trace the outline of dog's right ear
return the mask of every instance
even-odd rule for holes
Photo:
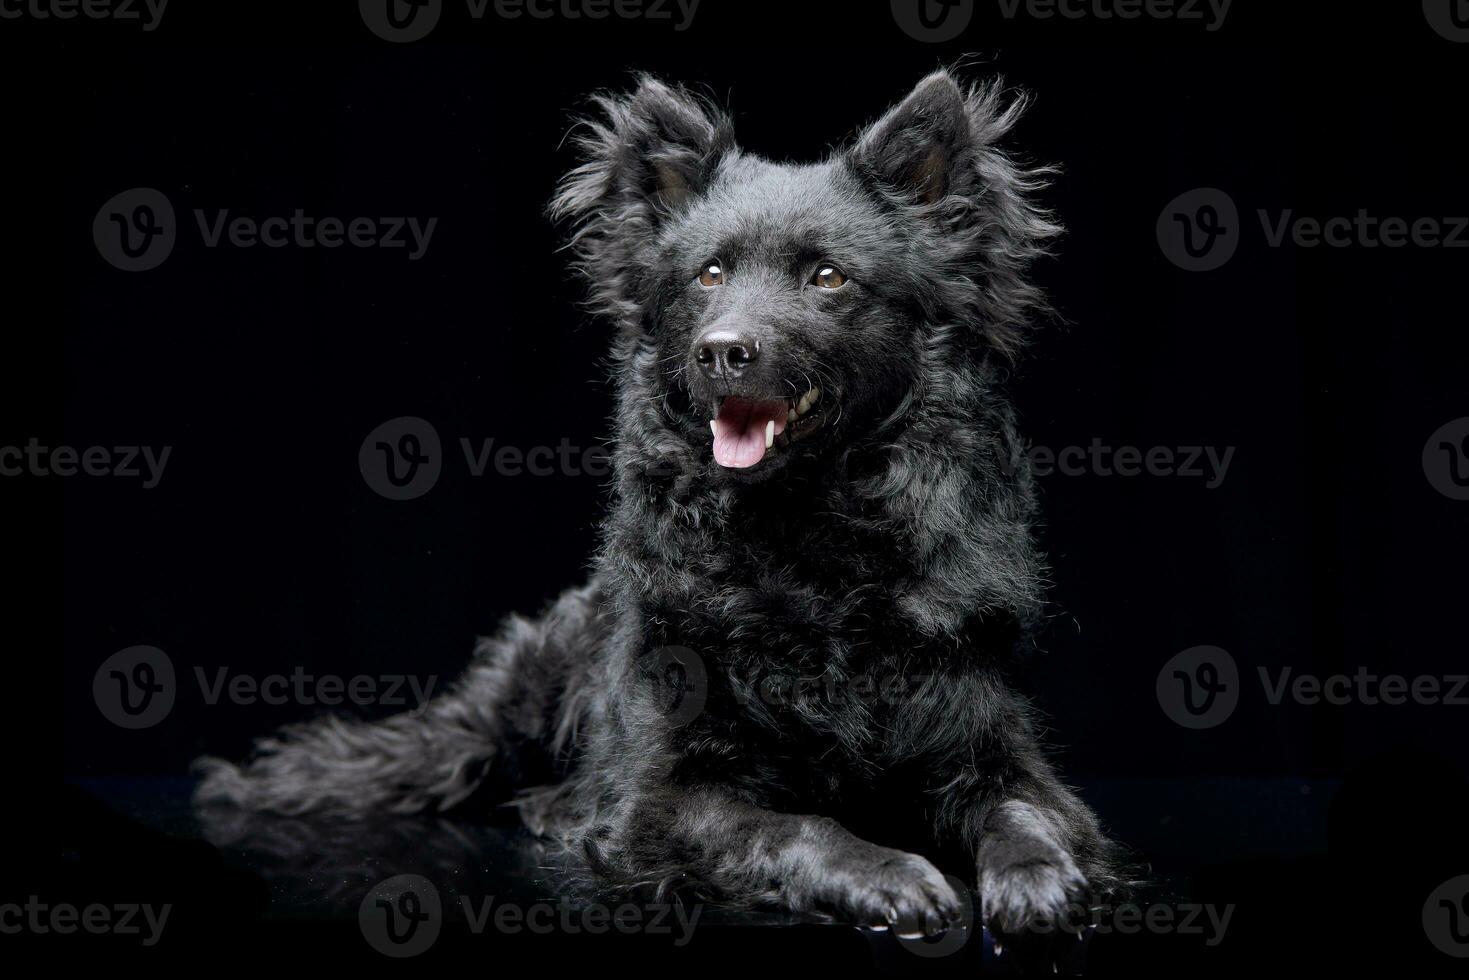
[[[662,223],[706,190],[719,163],[735,150],[732,125],[726,115],[684,90],[643,75],[635,91],[625,96],[602,95],[595,99],[601,116],[584,120],[574,143],[585,160],[563,178],[550,207],[552,217],[575,222],[571,244],[577,256],[577,266],[591,281],[594,301],[602,311],[616,316],[634,313],[648,263],[641,260],[643,251],[650,248]]]

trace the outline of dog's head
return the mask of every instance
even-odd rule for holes
[[[1028,315],[1041,300],[1024,279],[1025,269],[1057,229],[1028,199],[1043,173],[1018,167],[995,146],[1020,113],[1022,100],[1007,98],[998,84],[965,90],[945,71],[927,77],[904,100],[824,162],[807,165],[777,164],[738,150],[728,117],[687,92],[645,77],[630,96],[599,98],[601,117],[587,122],[578,143],[586,161],[564,178],[552,213],[575,220],[573,246],[597,308],[620,323],[627,351],[649,374],[639,395],[660,406],[660,425],[708,456],[714,472],[735,480],[763,479],[800,459],[817,459],[880,425],[914,398],[927,360],[944,353],[973,358],[1015,352]]]

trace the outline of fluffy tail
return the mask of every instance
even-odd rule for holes
[[[572,725],[585,671],[598,637],[606,635],[600,627],[600,591],[595,583],[563,594],[538,621],[511,616],[497,636],[480,640],[472,666],[451,689],[420,708],[374,722],[328,717],[288,727],[257,742],[252,758],[239,766],[216,758],[201,758],[193,767],[204,776],[194,795],[197,805],[226,805],[293,816],[311,812],[348,816],[377,812],[409,813],[446,810],[466,800],[493,774],[513,787],[545,775],[537,771],[553,765],[561,742]]]

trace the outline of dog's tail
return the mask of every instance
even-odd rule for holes
[[[603,629],[600,590],[596,582],[561,595],[537,621],[511,616],[496,636],[480,640],[471,667],[450,690],[416,709],[375,722],[328,717],[288,727],[257,742],[252,758],[239,766],[216,758],[201,758],[194,767],[203,777],[194,795],[199,806],[227,805],[287,815],[315,812],[349,817],[374,812],[408,813],[446,810],[466,800],[488,782],[503,786],[507,797],[516,788],[550,776],[562,745],[574,728],[594,645],[608,633]]]

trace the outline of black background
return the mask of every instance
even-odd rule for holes
[[[1468,47],[1435,35],[1415,2],[1364,9],[1236,1],[1219,31],[1196,22],[1003,19],[986,3],[957,42],[932,46],[905,36],[883,3],[758,5],[704,0],[688,31],[650,22],[473,21],[453,2],[428,40],[393,46],[366,32],[352,3],[306,11],[175,1],[154,33],[115,23],[0,21],[27,104],[10,134],[60,186],[48,200],[47,247],[66,276],[31,344],[61,354],[61,425],[38,430],[56,444],[173,447],[161,484],[87,477],[37,479],[61,498],[63,767],[66,781],[105,801],[109,787],[180,777],[200,752],[240,756],[252,735],[313,713],[308,706],[205,704],[193,672],[451,675],[506,612],[530,612],[584,576],[606,487],[597,476],[470,475],[458,439],[522,447],[601,444],[609,430],[603,325],[588,320],[543,206],[574,156],[562,140],[589,91],[625,88],[634,69],[698,86],[731,107],[742,147],[774,159],[815,160],[944,62],[977,79],[998,73],[1037,96],[1013,143],[1027,158],[1064,167],[1045,197],[1069,232],[1038,274],[1067,321],[1041,330],[1014,386],[1026,433],[1039,446],[1234,447],[1226,479],[1051,474],[1041,481],[1054,617],[1029,680],[1068,778],[1176,892],[1263,900],[1254,946],[1201,953],[1235,965],[1301,941],[1352,949],[1377,934],[1383,955],[1424,956],[1416,917],[1430,888],[1469,869],[1463,842],[1466,706],[1269,704],[1255,669],[1441,676],[1466,672],[1460,556],[1469,542],[1469,506],[1434,490],[1419,458],[1430,433],[1466,411],[1462,291],[1469,248],[1269,248],[1255,212],[1441,219],[1468,213],[1461,146]],[[202,247],[192,209],[246,216],[438,217],[428,254],[410,262],[402,250]],[[184,682],[167,721],[140,733],[114,729],[91,702],[91,675],[109,654],[138,643],[166,650]],[[162,190],[180,215],[179,245],[158,270],[123,274],[100,259],[89,229],[104,200],[138,185]],[[1159,668],[1177,652],[1203,643],[1228,649],[1244,676],[1240,707],[1223,726],[1195,733],[1170,722],[1154,694]],[[402,503],[375,495],[357,469],[358,446],[377,424],[411,414],[431,421],[445,444],[444,475],[425,497]],[[1226,190],[1243,216],[1238,254],[1214,272],[1182,272],[1159,249],[1154,223],[1172,197],[1199,186]]]

